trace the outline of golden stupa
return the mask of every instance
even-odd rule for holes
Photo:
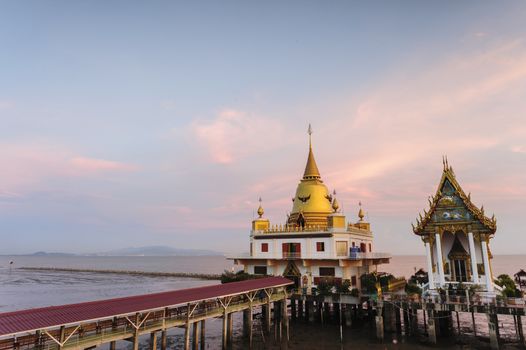
[[[311,126],[309,125],[308,134],[309,132],[309,150],[307,162],[303,177],[297,187],[296,193],[293,199],[293,207],[288,219],[287,224],[297,226],[316,227],[323,228],[327,226],[327,217],[334,212],[332,205],[332,197],[327,188],[323,182],[314,157],[311,138],[312,132]]]

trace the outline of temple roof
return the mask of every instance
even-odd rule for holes
[[[424,215],[419,214],[419,218],[417,218],[417,226],[413,225],[413,230],[415,234],[421,235],[435,232],[434,226],[447,225],[471,225],[473,230],[484,233],[494,234],[496,230],[496,221],[495,216],[489,218],[485,215],[483,205],[480,209],[472,203],[470,194],[466,195],[460,185],[457,181],[453,169],[448,163],[447,159],[443,159],[444,166],[442,176],[436,194],[429,199],[430,206],[429,211],[424,210]]]

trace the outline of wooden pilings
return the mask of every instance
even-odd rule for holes
[[[205,320],[201,320],[200,323],[201,327],[200,338],[201,336],[200,344],[200,348],[201,350],[205,350],[206,338],[206,329]]]
[[[157,348],[157,336],[156,332],[151,332],[150,335],[150,340],[149,347],[150,345],[150,350],[156,350]]]
[[[489,330],[490,344],[491,349],[499,349],[499,336],[498,317],[496,313],[497,312],[491,312],[491,311],[487,314],[488,324]]]

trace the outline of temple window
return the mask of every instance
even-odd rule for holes
[[[335,268],[333,267],[320,267],[319,270],[319,275],[322,277],[334,277],[335,275]]]
[[[357,278],[356,276],[352,276],[351,279],[351,284],[352,286],[356,286],[357,282]]]
[[[372,252],[372,245],[373,244],[369,243],[369,252]]]
[[[267,266],[254,266],[254,274],[259,275],[267,275]]]
[[[316,250],[319,252],[323,252],[325,251],[325,247],[324,242],[316,242]]]
[[[261,252],[268,252],[268,243],[262,243],[261,246]]]
[[[348,254],[348,242],[346,241],[336,241],[336,252],[337,256],[347,256]]]

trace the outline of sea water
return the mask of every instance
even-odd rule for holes
[[[158,277],[145,275],[105,274],[89,272],[71,272],[24,270],[19,267],[48,267],[82,269],[121,270],[151,272],[177,272],[219,274],[225,270],[240,269],[232,261],[220,256],[180,257],[112,257],[82,256],[0,256],[0,312],[4,312],[30,308],[88,301],[216,284],[220,281],[173,277]],[[343,345],[339,339],[339,330],[337,325],[328,325],[324,327],[299,323],[292,323],[292,336],[289,349],[315,349],[356,348],[366,347],[374,349],[396,348],[401,349],[416,349],[422,346],[409,339],[389,339],[387,344],[378,344],[374,339],[374,331],[358,330],[345,331]],[[415,270],[425,266],[425,256],[394,256],[390,264],[380,265],[378,270],[388,272],[398,276],[409,277]],[[526,267],[526,256],[495,256],[492,262],[493,270],[496,276],[502,273],[512,275],[520,269]],[[221,346],[221,319],[207,320],[207,348],[214,349]],[[255,348],[280,348],[270,339],[265,339],[256,325]],[[169,332],[168,342],[177,348],[183,343],[183,329],[174,329]],[[503,317],[499,320],[504,336],[513,337],[513,321]],[[241,339],[241,312],[234,315],[234,338]],[[461,326],[467,334],[471,326],[470,314],[461,314]],[[476,331],[482,335],[487,332],[487,323],[483,315],[477,315],[477,320],[481,327]],[[237,340],[234,348],[244,348],[242,340]],[[123,342],[118,342],[119,348],[129,348],[130,344]],[[461,347],[448,342],[447,347]],[[147,347],[146,337],[141,347]]]

